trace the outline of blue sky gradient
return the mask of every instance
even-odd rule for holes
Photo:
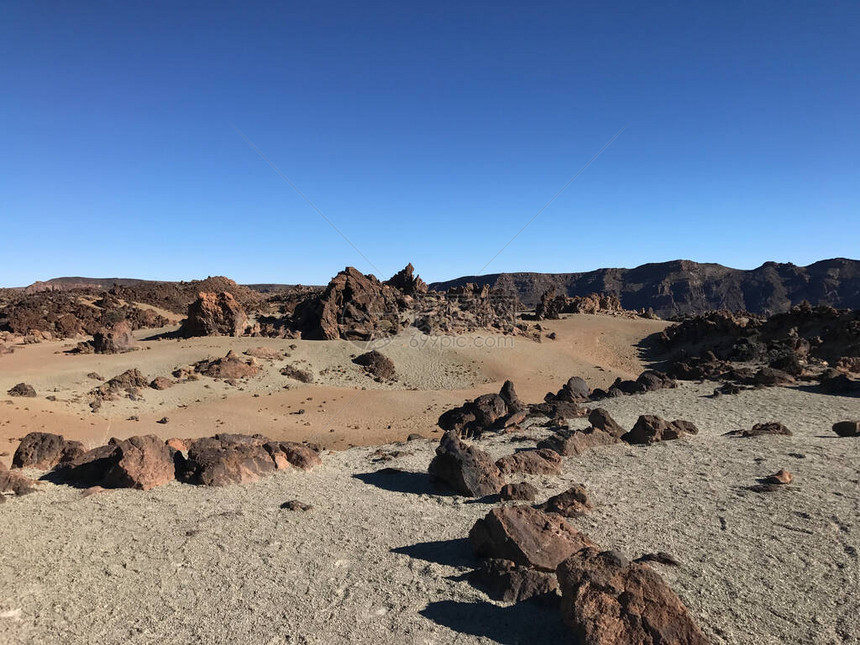
[[[829,257],[857,257],[860,238],[860,4],[855,2],[659,3],[619,2],[468,3],[46,2],[20,0],[0,5],[0,258],[0,286],[18,286],[61,275],[189,279],[221,274],[243,282],[324,283],[346,264],[387,277],[410,261],[429,282],[477,273],[546,202],[621,128],[627,128],[599,158],[483,271],[579,271],[683,258],[751,269],[769,259],[803,264]],[[236,132],[243,132],[369,258],[367,263]]]

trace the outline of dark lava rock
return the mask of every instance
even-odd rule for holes
[[[429,467],[429,472],[432,477],[442,482],[461,495],[479,497],[496,494],[505,483],[497,467],[487,453],[462,442],[454,431],[448,431],[443,436],[436,450],[436,454]]]
[[[12,468],[34,468],[42,470],[49,470],[64,461],[70,461],[84,451],[81,443],[76,441],[66,441],[61,435],[39,432],[31,432],[24,437],[13,455]]]
[[[187,480],[191,483],[212,486],[219,486],[256,481],[263,475],[273,472],[276,466],[268,451],[263,446],[265,438],[238,436],[223,434],[215,437],[198,439],[189,447],[187,459]]]
[[[658,441],[675,440],[686,434],[698,434],[698,429],[690,421],[678,420],[670,422],[653,415],[641,415],[632,429],[620,438],[624,441],[631,444],[651,444]]]
[[[610,415],[604,408],[595,408],[588,414],[588,422],[596,429],[604,431],[614,436],[619,438],[626,432]]]
[[[550,572],[542,571],[529,567],[520,566],[513,562],[506,560],[493,558],[483,560],[478,568],[470,576],[470,581],[476,586],[482,589],[492,598],[503,602],[514,603],[523,601],[532,598],[551,595],[555,596],[558,587],[555,575]]]
[[[538,491],[534,486],[527,482],[505,484],[499,493],[502,500],[510,501],[514,500],[519,501],[532,501],[536,498]]]
[[[24,383],[19,383],[7,391],[8,395],[16,397],[27,397],[32,398],[37,396],[35,389],[31,385]]]
[[[395,366],[392,360],[376,350],[373,350],[360,355],[353,359],[353,363],[363,367],[366,372],[378,379],[386,381],[395,379],[396,375]]]
[[[609,445],[621,442],[618,438],[607,432],[591,427],[582,430],[560,430],[537,444],[537,449],[550,449],[564,456],[575,456],[595,447]]]
[[[561,494],[551,497],[543,504],[538,507],[540,510],[573,518],[583,515],[593,508],[584,486],[576,484]]]
[[[313,509],[313,506],[302,502],[298,500],[291,500],[281,504],[279,508],[292,511],[309,511]]]
[[[241,336],[248,322],[247,313],[230,292],[210,293],[201,292],[193,303],[188,306],[187,318],[183,322],[178,333],[184,337],[207,336]]]
[[[503,457],[496,461],[496,465],[502,474],[509,475],[515,473],[536,474],[559,474],[561,469],[561,457],[559,453],[550,449],[533,449],[529,450],[523,450]]]
[[[725,433],[725,436],[750,437],[754,437],[770,435],[784,435],[791,436],[792,434],[781,422],[767,422],[756,424],[750,430],[744,429],[736,430]]]

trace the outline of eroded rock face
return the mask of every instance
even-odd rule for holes
[[[13,455],[12,468],[33,468],[43,470],[49,470],[64,461],[70,461],[83,452],[83,447],[81,443],[76,441],[66,441],[61,435],[39,432],[32,432],[27,434],[21,442]]]
[[[537,444],[537,448],[552,450],[563,456],[575,456],[595,447],[619,443],[620,439],[607,432],[590,427],[583,430],[561,430]]]
[[[523,450],[501,458],[496,461],[496,466],[503,474],[508,475],[515,473],[536,474],[559,474],[561,469],[561,457],[558,452],[548,449],[535,449],[531,450]]]
[[[562,596],[563,619],[583,645],[707,645],[708,640],[693,620],[683,603],[656,572],[646,565],[630,562],[617,552],[609,551],[600,552],[597,548],[589,547],[572,554],[557,567],[557,577]]]
[[[384,381],[392,380],[396,378],[396,373],[395,366],[392,360],[376,350],[373,350],[360,355],[353,359],[353,363],[363,367],[365,372],[379,380]]]
[[[455,431],[448,431],[443,436],[436,450],[436,454],[429,467],[429,472],[432,477],[446,485],[459,494],[474,497],[482,497],[498,493],[505,483],[498,469],[489,455],[473,446],[465,445],[459,438]]]
[[[101,329],[93,335],[92,347],[95,353],[105,354],[122,353],[130,351],[134,349],[136,343],[131,325],[128,321],[124,320],[117,323],[108,329]]]
[[[187,459],[187,480],[191,483],[210,486],[223,486],[231,484],[252,482],[259,480],[260,476],[273,472],[276,468],[275,463],[263,445],[268,441],[262,437],[250,437],[243,435],[230,435],[224,434],[213,437],[198,439],[189,447]]]
[[[207,336],[241,336],[248,324],[247,313],[230,292],[210,293],[201,292],[193,303],[189,305],[186,319],[182,324],[178,333],[184,337]]]
[[[658,441],[675,440],[686,434],[698,434],[698,429],[691,422],[682,420],[668,421],[653,415],[641,415],[632,429],[621,437],[623,441],[632,444],[651,444]]]
[[[410,262],[404,269],[397,273],[384,283],[401,291],[403,294],[411,296],[426,293],[428,290],[428,286],[420,277],[414,274],[414,268]]]
[[[484,590],[493,599],[510,603],[514,603],[550,594],[554,595],[558,587],[555,575],[552,573],[518,565],[510,560],[494,559],[484,559],[480,565],[470,576],[471,582]]]
[[[561,562],[577,551],[593,544],[588,537],[574,529],[560,516],[546,513],[528,506],[495,507],[483,519],[479,519],[468,534],[476,554],[480,557],[496,558],[511,561],[518,565],[545,571],[554,571]]]

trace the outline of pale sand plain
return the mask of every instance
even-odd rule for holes
[[[197,412],[225,423],[200,427],[149,392],[137,413],[142,421],[115,424],[110,434],[150,432],[180,436],[189,432],[244,431],[226,412],[244,407],[253,418],[251,430],[320,440],[328,433],[325,415],[352,394],[362,397],[335,429],[345,435],[326,443],[377,443],[415,431],[431,438],[380,448],[395,457],[381,462],[378,446],[325,452],[322,466],[308,472],[289,470],[247,485],[215,489],[173,483],[148,492],[121,490],[86,496],[79,490],[42,482],[39,492],[0,505],[0,643],[570,643],[557,609],[528,603],[510,606],[495,602],[462,578],[476,564],[465,539],[472,524],[493,504],[438,493],[425,474],[435,446],[433,425],[440,411],[512,378],[524,400],[536,400],[575,373],[597,386],[640,371],[635,332],[620,340],[615,330],[602,335],[599,328],[625,321],[580,316],[556,323],[560,340],[527,345],[512,361],[468,348],[451,363],[473,370],[467,384],[462,373],[409,365],[407,347],[384,347],[402,371],[402,386],[416,387],[421,378],[445,379],[459,389],[411,392],[357,379],[368,391],[330,384],[272,392],[285,405],[303,405],[320,427],[279,424],[256,428],[267,393],[251,379],[244,392],[217,383],[197,393]],[[679,388],[608,400],[601,404],[626,428],[642,413],[692,420],[701,429],[698,435],[649,447],[609,446],[564,461],[563,475],[512,477],[536,484],[541,501],[577,482],[586,485],[597,507],[590,515],[570,522],[600,544],[634,557],[644,552],[669,551],[682,563],[678,569],[655,564],[715,644],[860,643],[860,440],[836,438],[829,430],[834,421],[860,417],[860,399],[828,396],[795,388],[772,388],[711,399],[713,385],[684,383]],[[184,357],[158,357],[159,348],[110,359],[106,373],[136,366],[151,376],[206,353],[223,354],[224,347],[267,344],[255,339],[203,339],[176,345]],[[0,359],[3,389],[22,379],[44,388],[55,379],[59,398],[103,357],[43,355],[74,367],[53,378],[34,361],[26,378],[9,377],[6,365],[45,348],[36,345]],[[51,413],[47,402],[33,399],[2,406],[0,413],[61,429],[56,419],[83,418],[78,437],[102,440],[83,408]],[[742,439],[722,436],[726,431],[770,420],[782,420],[795,435]],[[787,490],[762,495],[745,488],[781,467],[792,471],[797,479]],[[496,457],[533,444],[503,435],[478,442]],[[307,513],[280,510],[280,502],[297,498],[315,507]],[[333,343],[331,348],[333,365],[356,351]],[[550,431],[534,425],[523,432],[536,440]],[[373,424],[396,419],[389,436]],[[383,467],[403,468],[407,474],[374,474]],[[6,422],[7,437],[26,431]],[[123,402],[122,416],[143,402]],[[164,427],[153,421],[165,413],[172,421]],[[319,397],[327,412],[311,412]]]

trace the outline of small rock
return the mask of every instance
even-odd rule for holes
[[[503,486],[500,492],[500,499],[508,501],[512,500],[525,501],[532,501],[536,498],[538,491],[533,485],[527,482],[520,482],[518,483],[510,483]]]
[[[291,500],[281,504],[279,508],[292,511],[309,511],[313,509],[313,506],[302,502],[298,500]]]

